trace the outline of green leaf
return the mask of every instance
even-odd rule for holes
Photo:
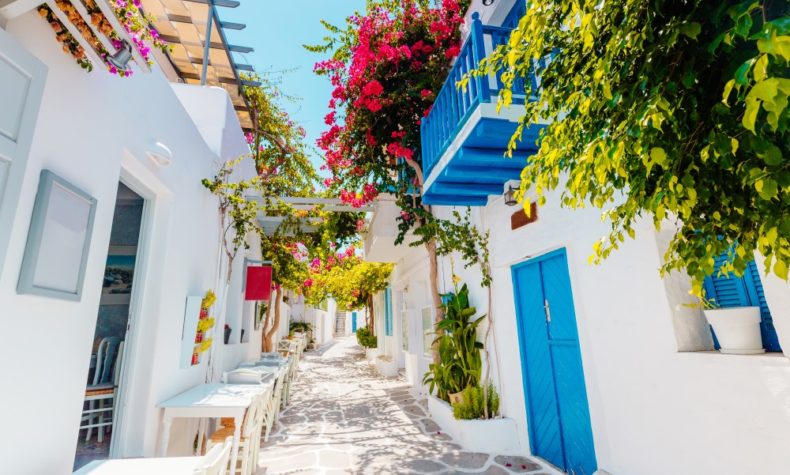
[[[779,277],[784,280],[788,280],[788,269],[787,264],[783,261],[778,258],[774,265],[774,273]]]
[[[778,190],[778,186],[777,182],[769,178],[765,178],[755,182],[755,188],[762,199],[767,200],[774,198],[777,194]]]
[[[756,100],[747,100],[746,105],[746,109],[743,116],[742,121],[743,126],[747,129],[756,134],[755,128],[755,124],[758,112],[759,112],[759,102]]]
[[[680,33],[692,39],[696,40],[698,35],[701,31],[701,25],[696,22],[683,23],[685,24],[680,25],[679,30]]]
[[[781,36],[777,36],[773,32],[770,37],[766,39],[758,40],[757,44],[759,52],[770,54],[774,56],[781,56],[786,61],[790,61],[790,36],[785,35]]]
[[[749,81],[748,74],[750,69],[756,60],[752,58],[742,63],[740,67],[736,70],[735,77],[736,83],[742,85],[748,85]]]
[[[782,153],[779,148],[772,144],[768,144],[767,148],[764,153],[758,154],[763,160],[766,164],[766,165],[773,166],[781,165],[783,160],[782,159]]]
[[[730,79],[725,85],[724,90],[722,96],[722,102],[727,105],[728,99],[732,90],[735,85],[735,81],[734,79]]]
[[[761,81],[765,79],[767,75],[768,59],[768,55],[763,53],[756,62],[753,70],[753,74],[756,81]]]
[[[665,166],[667,157],[666,158],[666,153],[663,148],[659,147],[655,147],[651,149],[650,156],[652,161],[659,165],[663,167]]]
[[[748,37],[753,23],[751,15],[747,12],[739,16],[736,21],[735,31],[741,36],[745,38]]]

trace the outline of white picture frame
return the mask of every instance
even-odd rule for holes
[[[42,170],[34,206],[16,293],[35,295],[73,301],[81,301],[85,274],[95,218],[97,200],[59,176],[48,170]]]

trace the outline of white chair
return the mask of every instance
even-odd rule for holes
[[[230,467],[230,474],[249,475],[254,473],[254,453],[260,445],[260,437],[262,421],[263,416],[264,393],[255,399],[246,412],[242,423],[236,467]],[[222,418],[220,422],[224,425],[217,430],[208,438],[207,445],[207,449],[211,450],[217,445],[221,444],[228,438],[233,436],[235,429],[235,421],[231,418]]]
[[[195,470],[194,475],[226,475],[232,446],[232,437],[227,437],[222,444],[217,444],[209,450],[203,458],[202,466]]]
[[[124,348],[124,343],[122,339],[117,337],[108,337],[101,340],[98,348],[93,383],[87,386],[85,394],[85,402],[88,409],[84,408],[81,420],[80,430],[86,429],[86,442],[91,439],[93,428],[97,429],[97,441],[102,443],[105,432],[113,425],[115,414],[115,402],[119,380]],[[105,402],[111,403],[105,407]],[[107,417],[109,413],[112,417]]]
[[[263,438],[264,442],[268,441],[269,436],[274,424],[277,422],[282,403],[282,398],[284,393],[285,381],[287,377],[287,371],[283,369],[280,371],[273,387],[272,394],[264,410],[264,427]]]

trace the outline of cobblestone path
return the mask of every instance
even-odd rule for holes
[[[386,379],[378,376],[365,360],[363,352],[352,338],[341,338],[318,352],[307,352],[300,366],[299,377],[292,387],[292,404],[282,413],[277,430],[263,446],[257,475],[294,474],[347,474],[468,473],[497,475],[510,473],[553,474],[558,473],[535,459],[464,451],[447,436],[428,416],[424,401],[416,401],[411,395],[404,380],[399,378]]]

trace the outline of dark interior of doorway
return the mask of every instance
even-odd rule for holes
[[[118,400],[121,362],[126,352],[124,347],[129,320],[131,295],[143,213],[144,200],[124,184],[119,183],[113,218],[111,234],[94,337],[92,344],[90,368],[84,405],[76,451],[74,471],[91,461],[108,458],[115,414],[112,409]]]

